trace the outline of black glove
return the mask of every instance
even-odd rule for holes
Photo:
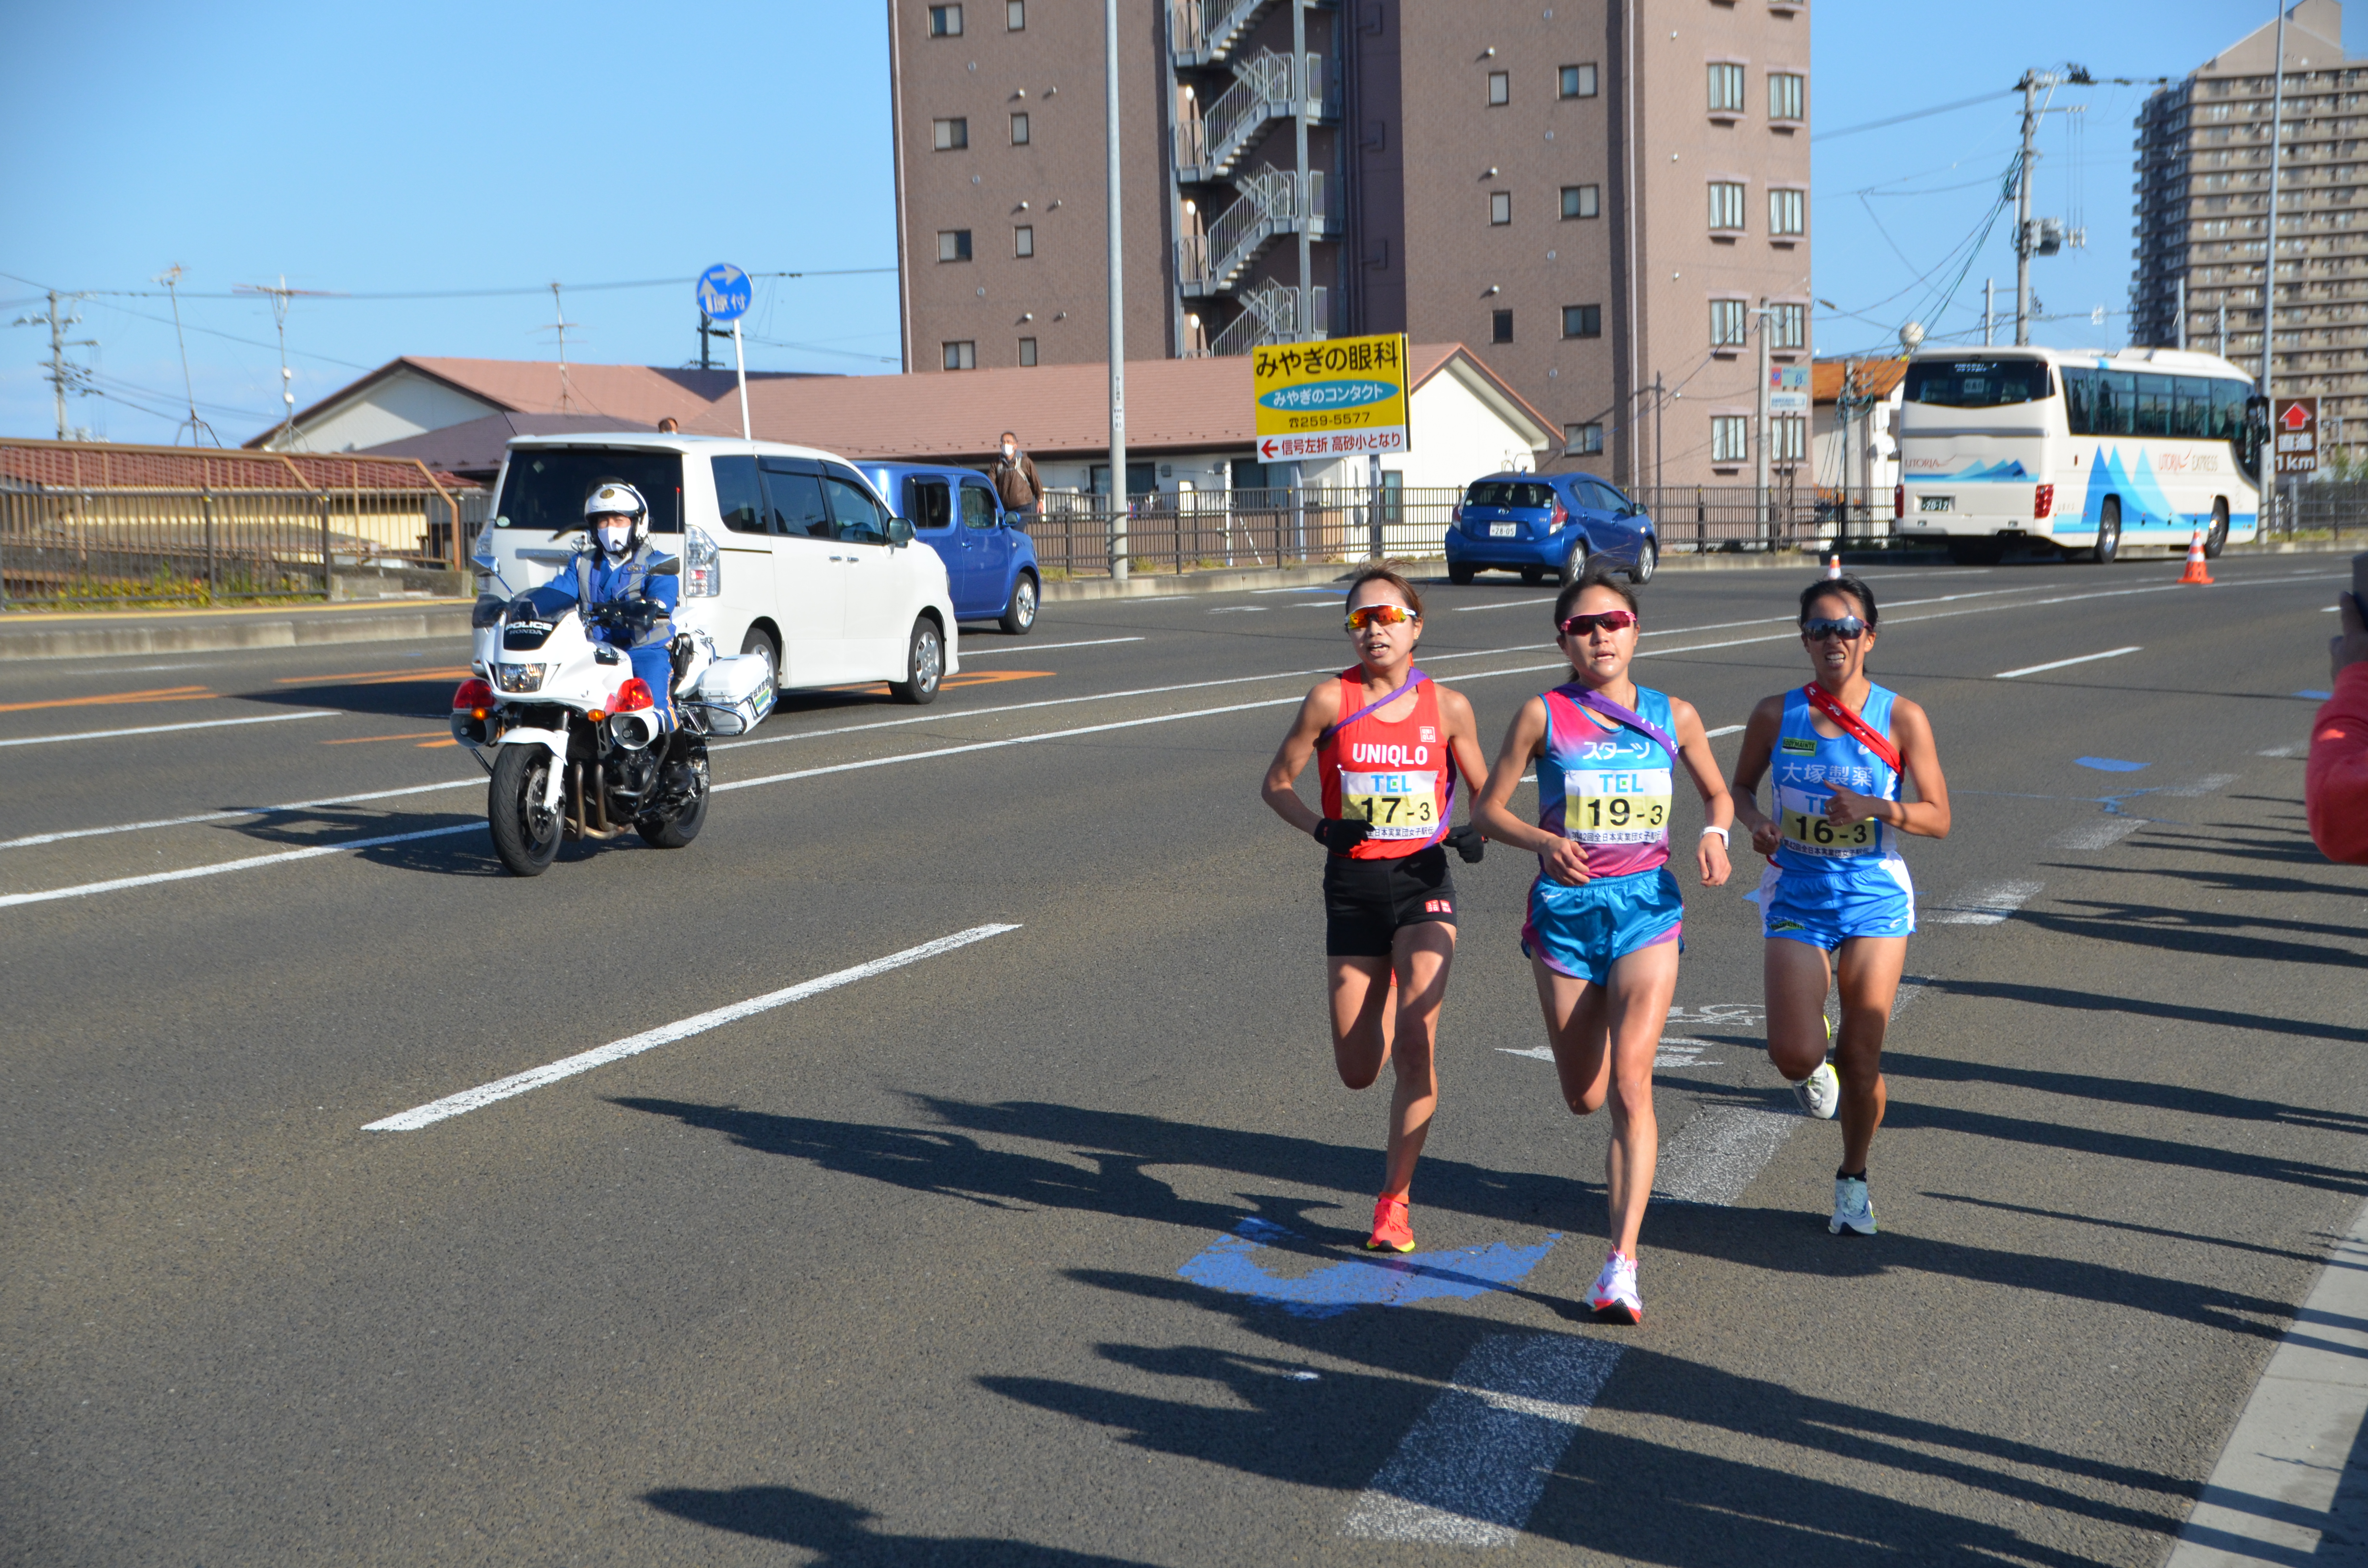
[[[1444,835],[1443,843],[1457,853],[1465,863],[1474,864],[1481,862],[1485,850],[1486,840],[1477,824],[1467,824],[1459,827],[1452,827]]]
[[[1346,855],[1369,835],[1372,830],[1371,823],[1362,819],[1327,818],[1320,821],[1313,835],[1333,854]]]

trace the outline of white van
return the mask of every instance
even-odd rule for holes
[[[954,616],[945,565],[934,551],[914,545],[911,525],[894,514],[850,463],[827,452],[778,443],[682,435],[576,433],[515,438],[509,441],[489,521],[472,556],[483,591],[509,597],[552,579],[582,539],[584,499],[601,480],[622,479],[647,499],[655,548],[681,557],[679,624],[705,629],[722,651],[761,654],[771,661],[778,687],[807,688],[885,681],[903,702],[928,704],[958,665]]]

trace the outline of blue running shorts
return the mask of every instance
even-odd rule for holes
[[[1860,937],[1907,937],[1916,930],[1914,894],[1903,864],[1891,874],[1839,883],[1822,879],[1786,878],[1771,865],[1760,882],[1758,895],[1765,937],[1795,940],[1832,952],[1846,939]]]
[[[1681,941],[1682,898],[1675,876],[1666,868],[1572,886],[1541,876],[1531,889],[1522,936],[1522,952],[1562,974],[1600,985],[1608,984],[1610,968],[1617,960],[1662,942]]]

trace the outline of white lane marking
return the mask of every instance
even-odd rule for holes
[[[1705,739],[1714,739],[1729,734],[1740,733],[1747,727],[1742,724],[1733,724],[1705,731]]]
[[[1212,615],[1233,613],[1266,613],[1269,607],[1225,606],[1213,608],[1207,612]]]
[[[0,895],[0,908],[40,903],[219,875],[399,843],[484,830],[486,823],[475,823],[370,837],[274,853],[211,865],[36,892]]]
[[[2328,606],[2321,608],[2321,613],[2337,613],[2340,608],[2340,606]]]
[[[2047,842],[2050,848],[2075,850],[2094,850],[2107,847],[2134,833],[2145,824],[2144,819],[2123,816],[2106,816],[2077,824],[2057,834]]]
[[[256,808],[244,808],[142,822],[31,835],[0,842],[0,850],[130,832],[280,813],[440,791],[483,783],[483,778],[462,778],[438,783]]]
[[[2158,792],[2167,797],[2185,799],[2197,799],[2214,793],[2239,778],[2239,775],[2223,773],[2206,776],[2192,782],[2163,789]]]
[[[2011,881],[1977,889],[1940,906],[1932,917],[1937,924],[1976,926],[1993,926],[2006,921],[2043,889],[2044,883],[2028,881]]]
[[[1622,1356],[1620,1345],[1569,1334],[1485,1335],[1459,1364],[1447,1388],[1433,1401],[1352,1506],[1341,1528],[1344,1536],[1478,1548],[1509,1545],[1518,1536],[1543,1493],[1549,1473],[1567,1448]]]
[[[1253,595],[1261,596],[1285,594],[1322,594],[1345,596],[1343,588],[1338,584],[1283,587],[1250,591]]]
[[[7,747],[110,738],[338,716],[335,711],[316,710],[131,728],[0,740],[0,747]]]
[[[2006,679],[2117,657],[2141,651],[2140,646],[2133,645],[2110,651],[2066,659],[1997,674],[1994,678]]]
[[[1657,1046],[1654,1065],[1657,1068],[1723,1065],[1723,1062],[1700,1061],[1702,1051],[1714,1048],[1715,1042],[1687,1037],[1663,1037]],[[1497,1048],[1500,1052],[1522,1058],[1550,1062],[1554,1062],[1554,1052],[1549,1045],[1529,1048]]]
[[[1802,1119],[1799,1112],[1756,1106],[1710,1106],[1682,1126],[1664,1145],[1654,1193],[1656,1199],[1728,1206],[1736,1200]]]
[[[1559,595],[1507,601],[1500,601],[1485,604],[1455,607],[1454,613],[1465,613],[1553,604]]]
[[[539,1067],[466,1090],[364,1126],[370,1131],[414,1131],[550,1084],[801,1000],[1020,928],[1015,922],[979,926],[878,959],[729,1006],[656,1028]]]
[[[2263,757],[2281,758],[2291,758],[2307,750],[2308,742],[2296,742],[2263,749],[2255,754]]]
[[[1137,635],[1046,644],[1025,642],[990,648],[975,648],[966,644],[959,650],[963,659],[1008,653],[1045,652],[1143,642],[1146,638]]]

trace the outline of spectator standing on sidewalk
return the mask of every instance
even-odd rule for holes
[[[2332,695],[2314,715],[2305,780],[2306,816],[2314,841],[2331,861],[2368,865],[2368,608],[2353,592],[2337,596],[2342,632],[2331,640]]]
[[[1042,483],[1035,464],[1018,442],[1015,433],[1007,429],[1000,437],[1000,451],[988,474],[1007,512],[1031,516],[1037,509],[1042,494]]]

